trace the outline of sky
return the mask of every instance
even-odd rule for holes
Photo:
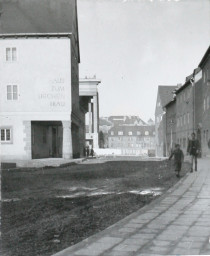
[[[151,118],[154,120],[154,116],[157,94],[158,85],[175,85],[184,83],[186,76],[190,75],[199,64],[202,58],[210,44],[210,0],[78,0],[78,15],[80,54],[81,62],[79,67],[80,71],[80,78],[95,76],[102,81],[99,87],[99,112],[100,116],[120,115],[137,115],[145,121]]]

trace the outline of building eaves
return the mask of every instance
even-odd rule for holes
[[[175,103],[176,103],[176,99],[174,99],[168,103],[164,106],[162,107],[166,108]]]
[[[210,55],[210,46],[209,46],[202,59],[198,66],[198,67],[202,68],[209,57]]]

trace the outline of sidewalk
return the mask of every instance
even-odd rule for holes
[[[101,232],[75,245],[53,255],[54,256],[96,256],[100,255],[107,256],[123,256],[166,255],[210,255],[210,159],[203,159],[198,161],[199,171],[190,173],[186,177],[182,179],[170,190],[164,195],[150,204]]]
[[[45,158],[41,159],[23,160],[5,161],[1,161],[2,169],[22,168],[41,168],[50,166],[51,167],[64,167],[75,163],[79,163],[83,162],[86,158],[71,159],[55,158]],[[10,166],[15,165],[12,167]]]

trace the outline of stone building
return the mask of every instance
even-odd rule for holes
[[[165,107],[165,117],[166,131],[165,129],[166,135],[166,156],[169,156],[173,148],[174,148],[174,144],[177,143],[176,140],[176,99],[174,99],[168,103]]]
[[[201,145],[201,151],[200,156],[210,155],[210,138],[209,134],[210,124],[210,80],[209,76],[210,72],[210,62],[209,58],[210,52],[210,48],[208,48],[201,61],[197,68],[193,72],[192,74],[187,77],[184,84],[180,87],[175,90],[175,99],[171,101],[165,106],[166,116],[166,128],[167,148],[171,145],[171,141],[175,142],[180,144],[182,149],[186,153],[187,149],[188,141],[192,132],[194,132]]]
[[[78,32],[77,9],[76,0],[29,0],[18,0],[14,1],[2,1],[1,6],[0,29],[0,64],[1,94],[0,99],[1,121],[1,154],[2,160],[27,160],[37,158],[48,158],[50,157],[71,159],[69,158],[82,156],[85,141],[84,134],[85,121],[84,116],[85,112],[85,108],[81,111],[79,92],[78,63],[80,63],[79,40]]]
[[[201,68],[202,72],[202,93],[201,106],[201,112],[199,116],[202,117],[200,126],[199,128],[201,132],[202,149],[202,153],[204,156],[209,155],[210,155],[210,45],[198,66]],[[197,97],[197,92],[196,95]]]
[[[195,69],[194,72],[190,76],[186,77],[186,80],[183,86],[176,90],[176,140],[181,146],[184,152],[186,152],[189,138],[192,132],[196,133],[199,140],[201,141],[200,134],[200,128],[199,130],[201,113],[200,114],[201,107],[200,102],[200,98],[202,94],[201,76],[200,69]]]
[[[128,117],[124,116],[124,121],[119,123],[119,118],[113,117],[109,119],[117,121],[108,132],[108,148],[119,149],[121,150],[121,154],[126,155],[142,155],[146,154],[146,155],[150,154],[154,155],[155,149],[155,125],[147,124],[138,117]],[[122,115],[121,118],[122,120]]]
[[[166,156],[166,126],[165,115],[164,106],[168,104],[171,100],[173,100],[174,93],[173,93],[177,86],[165,86],[160,85],[158,88],[156,104],[155,113],[155,138],[156,156],[163,157],[161,156]]]

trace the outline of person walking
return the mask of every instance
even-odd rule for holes
[[[176,143],[175,148],[172,152],[169,158],[169,161],[173,156],[174,158],[174,166],[177,178],[178,177],[180,177],[180,173],[183,161],[184,161],[184,156],[183,152],[180,148],[180,146],[181,145],[177,144]]]
[[[200,144],[198,140],[199,139],[196,139],[195,135],[194,131],[191,135],[191,140],[190,138],[188,142],[187,153],[190,154],[191,158],[191,171],[189,172],[193,172],[193,164],[194,166],[194,170],[197,171],[197,157],[199,153],[200,149]]]

